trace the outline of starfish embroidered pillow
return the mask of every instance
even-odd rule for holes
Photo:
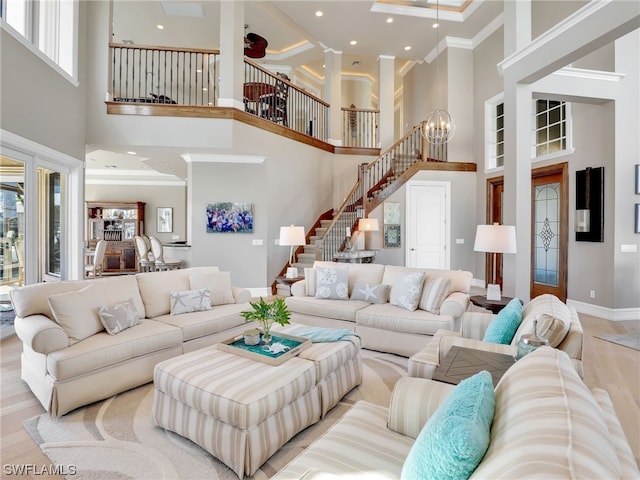
[[[412,271],[398,277],[390,291],[390,304],[400,307],[409,311],[415,311],[418,306],[422,291],[423,283],[425,276],[425,272],[414,272]]]
[[[348,272],[347,268],[316,268],[316,291],[315,298],[330,299],[347,300],[349,299],[348,290]]]
[[[389,289],[389,285],[383,284],[368,283],[357,281],[354,284],[350,299],[353,300],[360,300],[375,304],[382,304],[387,303]]]
[[[138,317],[135,305],[132,299],[130,299],[125,302],[121,302],[113,305],[100,307],[98,311],[99,318],[105,329],[110,335],[114,335],[126,329],[138,324]]]
[[[182,291],[171,291],[170,294],[171,315],[176,315],[198,311],[211,310],[211,292],[209,288],[201,288],[201,289]]]

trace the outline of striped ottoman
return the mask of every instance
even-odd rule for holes
[[[321,418],[332,408],[350,391],[362,383],[362,363],[360,353],[360,340],[358,336],[352,335],[346,340],[324,343],[313,343],[311,347],[300,352],[299,357],[315,362],[317,385],[320,393],[321,413]],[[278,330],[291,335],[296,335],[296,330],[307,328],[303,325],[293,324]]]
[[[272,366],[218,350],[215,345],[164,361],[156,365],[154,372],[154,394],[152,416],[156,424],[192,440],[227,465],[241,478],[245,475],[252,475],[268,458],[297,433],[319,420],[321,411],[317,380],[317,369],[314,362],[296,356],[277,366]]]

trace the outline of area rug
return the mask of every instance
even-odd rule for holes
[[[155,426],[151,419],[153,384],[147,384],[72,412],[57,419],[51,419],[46,413],[25,421],[25,428],[53,464],[66,468],[73,466],[73,479],[110,480],[130,479],[135,480],[183,479],[238,480],[231,470],[193,442],[178,435]],[[274,455],[250,478],[256,480],[269,479],[332,425],[358,400],[365,400],[388,407],[392,389],[398,379],[407,374],[407,359],[399,356],[363,350],[363,383],[352,391],[318,423],[309,427],[294,437]]]
[[[630,333],[628,334],[621,334],[605,335],[595,336],[598,338],[614,343],[630,348],[640,351],[640,333]]]

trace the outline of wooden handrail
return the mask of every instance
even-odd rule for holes
[[[148,45],[114,43],[110,42],[109,44],[109,48],[124,48],[128,49],[149,50],[171,51],[176,52],[193,53],[197,53],[219,55],[221,50],[215,49],[200,49],[196,48],[174,47],[157,46],[157,45],[152,46]]]
[[[278,80],[283,82],[293,89],[302,93],[306,96],[319,103],[326,107],[330,107],[330,104],[316,96],[300,88],[286,79],[282,78],[278,78]],[[257,63],[247,58],[243,60],[248,64],[266,74],[269,76],[275,77],[274,73],[266,69]]]

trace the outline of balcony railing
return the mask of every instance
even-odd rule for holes
[[[272,73],[251,60],[245,59],[244,105],[246,111],[312,137],[327,142],[328,136],[329,104],[293,84],[286,75]]]
[[[218,94],[218,50],[192,49],[121,44],[110,44],[111,59],[110,68],[112,101],[122,102],[155,103],[209,106],[217,105]]]
[[[378,128],[379,110],[348,108],[342,108],[342,138],[343,146],[351,147],[370,148],[378,148]]]

